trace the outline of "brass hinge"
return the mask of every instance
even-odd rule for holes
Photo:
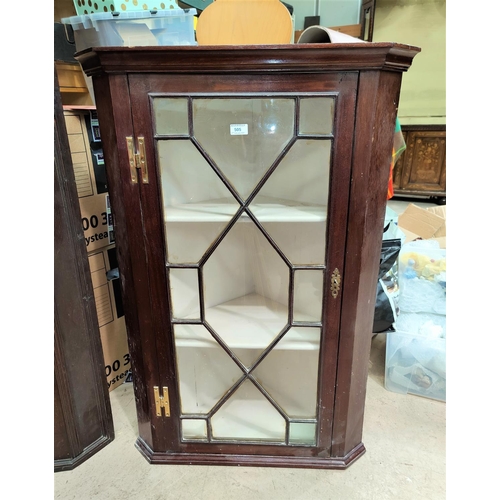
[[[146,157],[145,150],[145,146],[144,137],[138,137],[138,153],[135,152],[134,141],[134,137],[126,137],[127,146],[130,170],[131,172],[131,178],[133,183],[138,183],[137,170],[141,170],[142,182],[147,184],[149,181]]]
[[[337,267],[335,269],[331,276],[331,288],[332,296],[336,299],[340,290],[341,280],[341,276],[339,271]]]
[[[161,416],[161,408],[164,408],[165,417],[170,417],[170,409],[169,400],[168,387],[163,387],[163,395],[160,395],[159,391],[159,387],[155,386],[154,388],[154,392],[156,411],[156,416]]]

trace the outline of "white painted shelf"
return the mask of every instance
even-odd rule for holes
[[[205,313],[206,320],[230,348],[237,349],[256,349],[261,350],[265,349],[287,323],[288,313],[287,307],[277,302],[254,293],[232,300],[207,309]],[[319,327],[292,327],[274,349],[315,350],[319,349]],[[216,347],[216,341],[205,328],[201,329],[198,325],[178,325],[175,328],[176,347]]]
[[[261,196],[257,196],[256,200],[250,204],[249,209],[261,222],[321,222],[326,220],[326,207],[319,205],[307,205],[287,200]],[[168,222],[214,222],[229,221],[234,215],[240,206],[235,199],[228,198],[198,203],[176,205],[166,207],[166,218]],[[244,212],[242,216],[243,220],[251,220]]]
[[[250,382],[244,382],[241,388],[237,390],[212,418],[212,427],[214,439],[236,439],[252,441],[259,441],[263,440],[285,442],[285,420],[277,411],[258,391]],[[290,443],[305,444],[314,444],[316,424],[291,424],[290,431]],[[198,424],[195,432],[185,433],[186,439],[205,439],[207,434],[206,426]],[[183,420],[183,427],[187,422]]]

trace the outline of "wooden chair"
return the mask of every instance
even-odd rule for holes
[[[217,0],[211,4],[200,14],[197,24],[196,32],[198,45],[248,45],[271,44],[285,44],[292,43],[293,24],[291,16],[285,5],[278,0]]]

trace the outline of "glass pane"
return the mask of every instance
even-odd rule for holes
[[[296,137],[296,98],[278,97],[217,97],[211,98],[194,97],[191,114],[187,98],[153,98],[153,108],[157,138],[157,153],[161,182],[168,264],[187,264],[185,268],[168,267],[173,323],[187,319],[206,324],[173,324],[181,413],[181,434],[185,440],[235,440],[285,443],[286,423],[283,411],[292,419],[289,430],[290,444],[315,445],[316,422],[296,422],[317,419],[317,397],[320,327],[291,326],[291,321],[321,322],[323,271],[316,269],[292,270],[292,265],[325,265],[327,211],[334,108],[334,99],[306,97],[300,99],[300,134],[321,135],[326,138]],[[241,206],[236,198],[247,199],[274,164],[276,168],[260,188],[249,207]],[[294,272],[293,311],[290,310],[290,275]],[[260,358],[276,337],[287,332],[264,358]],[[259,364],[251,373],[252,380],[241,380],[259,359]],[[294,140],[294,144],[283,157],[284,150]],[[229,393],[236,384],[241,384],[234,393]],[[244,208],[237,221],[234,216]]]
[[[253,372],[256,379],[266,390],[270,395],[291,418],[315,418],[317,411],[317,388],[319,349],[321,328],[293,327],[257,367]]]
[[[188,135],[188,100],[185,98],[155,98],[153,101],[153,109],[156,134],[163,135]]]
[[[211,420],[214,439],[264,440],[279,441],[285,442],[285,420],[252,383],[247,379],[215,414]]]
[[[174,319],[200,319],[199,298],[198,273],[197,269],[170,269],[169,275],[170,279],[170,286],[173,314]]]
[[[205,316],[207,321],[235,353],[246,367],[250,367],[257,357],[286,325],[288,321],[288,297],[289,269],[279,255],[272,247],[248,216],[242,216],[221,242],[203,268],[204,278]]]
[[[263,98],[213,99],[193,99],[193,117],[194,135],[196,139],[221,170],[231,184],[243,199],[247,197],[293,136],[295,115],[295,103],[293,99],[275,98]]]
[[[188,440],[200,439],[205,440],[207,439],[207,426],[205,420],[195,419],[181,419],[182,438]]]
[[[322,140],[302,139],[297,141],[263,186],[250,206],[251,210],[291,262],[298,265],[325,264],[325,246],[329,172],[330,168],[331,140]]]
[[[176,324],[174,328],[174,332],[179,383],[179,390],[181,397],[181,411],[185,414],[207,414],[219,400],[241,377],[243,373],[223,349],[219,345],[202,325],[182,325]]]
[[[300,101],[300,110],[299,133],[301,134],[320,135],[331,135],[333,130],[334,108],[334,99],[330,97],[326,98],[302,98]]]
[[[158,152],[166,227],[168,261],[172,263],[197,263],[205,252],[231,219],[240,206],[217,176],[211,167],[191,142],[187,140],[158,140]]]
[[[292,422],[290,425],[290,431],[289,438],[290,444],[303,444],[314,445],[316,442],[316,423],[296,423]]]
[[[323,271],[319,270],[297,270],[294,274],[294,298],[293,321],[321,321],[322,311],[323,289]]]

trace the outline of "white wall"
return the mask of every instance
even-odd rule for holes
[[[320,25],[327,27],[357,24],[359,23],[359,16],[361,0],[283,0],[294,7],[295,25],[295,30],[300,30],[304,29],[304,17],[309,16],[320,15]]]

